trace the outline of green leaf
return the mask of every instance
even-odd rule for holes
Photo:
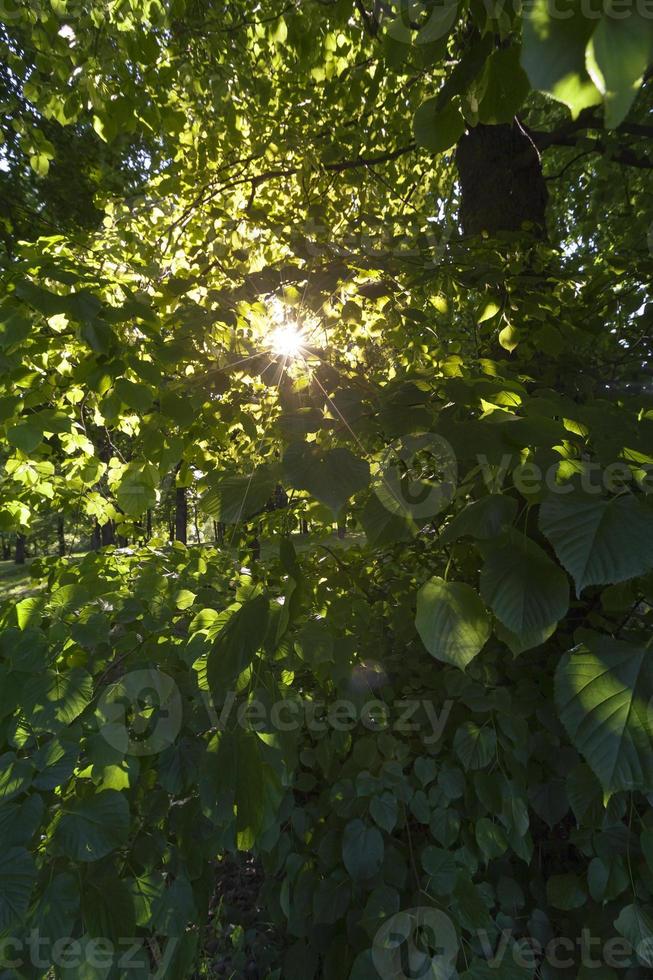
[[[99,875],[87,875],[84,880],[82,899],[85,926],[90,936],[107,938],[116,943],[125,937],[134,936],[136,922],[133,897],[127,882],[119,878],[116,873],[109,870],[103,870]]]
[[[378,829],[366,826],[359,818],[349,821],[344,830],[342,845],[342,854],[345,867],[353,880],[358,882],[371,878],[379,871],[383,863],[384,851],[383,839]]]
[[[547,556],[543,550],[523,534],[511,529],[486,548],[486,558],[481,574],[480,587],[481,595],[500,621],[512,632],[519,635],[545,629],[560,620],[569,608],[569,587],[567,577]]]
[[[587,901],[587,894],[579,877],[573,874],[562,874],[550,877],[547,881],[546,888],[547,900],[554,908],[567,911],[583,907]]]
[[[499,857],[507,850],[508,844],[504,831],[499,825],[488,818],[483,817],[476,822],[475,831],[476,842],[486,861],[487,862]]]
[[[283,793],[281,780],[272,751],[256,733],[238,728],[232,732],[218,732],[208,745],[200,777],[200,794],[204,814],[218,824],[223,821],[225,812],[231,813],[235,811],[236,841],[239,849],[249,851],[261,834],[276,816]]]
[[[290,484],[295,488],[305,490],[327,506],[337,515],[349,498],[369,484],[370,472],[368,463],[360,459],[345,448],[338,448],[323,452],[313,445],[307,444],[293,444],[287,450],[283,460],[283,467]]]
[[[28,909],[32,890],[36,880],[36,872],[32,856],[22,847],[11,847],[0,853],[0,933],[4,933],[13,924],[22,919]]]
[[[453,900],[453,909],[458,921],[463,927],[472,932],[490,928],[492,923],[482,892],[465,871],[460,871],[455,885]]]
[[[435,658],[463,669],[469,664],[485,645],[491,633],[491,624],[486,611],[476,592],[468,584],[447,582],[435,576],[418,591],[417,599],[416,628],[425,646]]]
[[[329,877],[320,881],[313,899],[313,913],[316,923],[331,925],[344,916],[349,906],[351,895],[351,882],[340,870]]]
[[[587,16],[581,0],[559,0],[555,7],[551,7],[550,0],[534,0],[524,17],[521,62],[533,87],[566,104],[575,118],[583,108],[601,103],[601,96],[592,81],[585,67],[585,50],[596,22],[593,17]]]
[[[61,873],[56,875],[48,882],[37,904],[33,921],[33,926],[41,937],[46,938],[51,943],[59,939],[69,937],[80,908],[80,891],[78,878],[70,873]]]
[[[569,801],[563,779],[552,779],[545,783],[532,786],[529,790],[529,801],[534,812],[552,828],[562,820],[569,811]]]
[[[427,45],[444,39],[448,36],[458,17],[459,9],[458,0],[444,0],[444,2],[431,5],[428,9],[428,18],[417,34],[416,41],[417,45]]]
[[[396,889],[386,884],[382,884],[372,891],[364,908],[360,924],[370,937],[375,937],[383,922],[396,914],[400,906],[400,895]]]
[[[653,911],[636,904],[631,904],[622,909],[614,924],[615,929],[631,944],[640,962],[646,966],[653,967]]]
[[[0,756],[0,802],[5,803],[29,788],[32,778],[33,767],[28,760],[17,758],[15,753],[9,752]]]
[[[413,131],[417,144],[434,153],[441,153],[449,149],[456,144],[463,134],[465,129],[465,122],[456,101],[451,101],[442,108],[438,109],[439,97],[432,97],[421,104],[415,113],[413,121]]]
[[[511,352],[517,348],[520,338],[519,330],[512,324],[508,323],[501,330],[498,335],[499,342],[502,347],[509,352]]]
[[[614,129],[624,120],[634,100],[645,73],[653,57],[653,33],[650,16],[646,17],[634,7],[626,11],[621,7],[614,9],[609,3],[587,46],[586,57],[587,68],[593,82],[604,97],[606,126]]]
[[[86,862],[96,861],[123,845],[128,839],[130,820],[129,806],[125,797],[117,791],[108,789],[86,799],[78,799],[64,803],[56,827],[56,837],[67,856],[77,861]]]
[[[145,413],[151,408],[153,400],[153,391],[145,385],[140,383],[133,382],[124,378],[116,380],[115,391],[123,404],[129,408],[141,413]]]
[[[0,838],[5,846],[14,845],[26,845],[38,830],[42,821],[44,809],[43,799],[38,793],[32,793],[21,803],[12,803],[0,805]]]
[[[516,516],[518,508],[517,502],[514,498],[501,494],[490,494],[478,500],[469,504],[453,518],[441,534],[439,539],[442,544],[455,541],[464,536],[470,536],[478,539],[485,540],[495,537],[500,534],[504,527],[512,524]]]
[[[501,980],[531,980],[535,975],[534,967],[530,965],[533,959],[532,948],[526,940],[525,948],[521,948],[520,943],[510,941],[499,965],[494,959],[490,960],[476,959],[472,960],[470,968],[460,975],[460,980],[498,980],[499,973]],[[601,980],[597,976],[596,980]]]
[[[481,83],[484,87],[484,94],[479,105],[479,121],[484,124],[491,125],[510,123],[519,111],[530,91],[530,82],[520,63],[521,48],[517,45],[495,50],[487,60]]]
[[[176,608],[180,610],[186,610],[192,606],[197,594],[187,589],[180,589],[175,593],[174,600]]]
[[[516,634],[509,630],[500,623],[497,623],[495,629],[496,636],[504,643],[508,646],[511,652],[515,657],[528,650],[533,649],[542,645],[555,633],[557,626],[555,623],[543,628],[527,631],[521,634]]]
[[[376,494],[372,494],[368,500],[361,514],[361,522],[369,544],[373,549],[402,541],[411,541],[419,529],[410,518],[393,512],[383,505]]]
[[[32,453],[39,445],[43,438],[43,427],[37,416],[9,427],[7,434],[7,438],[10,444],[27,454]]]
[[[187,929],[190,922],[197,921],[198,913],[191,883],[185,875],[179,874],[170,885],[162,890],[152,902],[152,916],[150,925],[163,935],[177,938],[183,936]]]
[[[422,867],[429,877],[428,890],[436,895],[448,895],[452,892],[456,882],[458,871],[453,855],[447,850],[429,845],[422,851],[421,858]]]
[[[575,495],[554,495],[541,504],[538,525],[552,544],[561,563],[573,577],[578,595],[589,585],[618,583],[643,574],[653,567],[653,511],[632,495],[624,495],[607,500],[588,496],[579,497]]]
[[[271,467],[261,466],[248,476],[232,475],[225,473],[214,474],[206,479],[207,488],[201,499],[201,509],[215,520],[228,524],[234,524],[247,519],[263,510],[273,493],[276,485],[276,477]]]
[[[35,731],[57,731],[64,726],[72,723],[84,710],[89,704],[93,694],[93,680],[89,672],[80,667],[74,667],[60,674],[52,670],[45,671],[31,679],[23,695],[24,700],[23,705],[25,711],[29,712],[30,723]]]
[[[30,156],[30,166],[39,177],[43,178],[47,176],[49,171],[50,161],[49,157],[43,153],[37,153]]]
[[[164,882],[163,875],[159,872],[146,872],[128,880],[131,896],[135,911],[136,925],[141,926],[148,926],[153,918],[153,910],[155,903],[160,902],[164,889]]]
[[[158,472],[152,464],[146,463],[130,463],[124,472],[121,481],[116,493],[116,498],[119,505],[126,514],[133,517],[138,517],[156,505],[156,487],[158,483]]]
[[[653,714],[651,699],[653,695],[653,639],[632,643],[584,630],[583,644],[564,655],[557,668],[555,678],[555,700],[561,720],[571,740],[595,773],[607,795],[623,790],[653,792]]]
[[[458,729],[454,737],[454,749],[466,770],[474,770],[483,768],[490,764],[496,757],[496,735],[493,729],[487,725],[481,728],[471,720],[462,724]]]
[[[70,779],[76,766],[80,750],[77,742],[67,743],[58,737],[53,737],[32,756],[32,761],[39,771],[33,781],[35,788],[42,790],[51,790],[63,785]]]
[[[387,791],[378,796],[374,796],[370,802],[369,812],[375,823],[390,834],[396,826],[398,814],[398,805],[396,797],[391,792]]]
[[[268,600],[263,594],[247,601],[232,615],[218,635],[208,656],[207,667],[207,675],[210,688],[216,697],[224,697],[238,677],[250,664],[255,654],[263,643],[268,625],[269,609]]]

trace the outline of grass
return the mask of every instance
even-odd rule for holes
[[[29,567],[32,559],[27,559],[25,565],[16,565],[13,560],[5,561],[0,561],[0,602],[10,599],[21,599],[26,595],[38,589],[38,585],[31,580]]]

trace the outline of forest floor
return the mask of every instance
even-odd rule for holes
[[[215,867],[215,890],[211,902],[208,924],[201,954],[196,980],[280,980],[285,938],[267,918],[265,909],[260,900],[260,893],[263,882],[263,873],[258,863],[250,853],[237,854],[225,854]]]
[[[25,565],[17,565],[12,560],[6,561],[0,561],[0,602],[9,599],[21,599],[34,590],[36,583],[32,583],[29,567],[32,559],[27,559]]]

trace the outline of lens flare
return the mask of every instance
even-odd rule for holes
[[[271,332],[268,339],[268,345],[271,352],[276,355],[293,359],[301,354],[304,339],[301,329],[295,324],[289,323],[275,327]]]

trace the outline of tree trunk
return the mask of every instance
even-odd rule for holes
[[[102,546],[106,546],[115,545],[115,526],[114,521],[110,520],[100,527],[101,541]]]
[[[57,519],[58,554],[60,558],[66,556],[65,528],[64,519],[63,515],[59,515]]]
[[[15,553],[15,564],[25,564],[26,552],[26,543],[25,534],[19,533],[16,538]]]
[[[197,544],[201,544],[201,538],[199,526],[198,521],[198,510],[196,504],[194,507],[194,527],[196,536]]]
[[[146,518],[146,541],[150,540],[152,536],[152,510],[148,508]]]
[[[540,155],[533,142],[518,122],[493,126],[479,125],[469,130],[458,143],[455,158],[460,180],[461,196],[460,217],[465,235],[495,234],[501,232],[517,232],[528,229],[538,238],[546,238],[546,224],[545,215],[548,193],[542,170]]]
[[[90,549],[96,551],[101,547],[101,532],[99,524],[96,520],[94,525],[90,543]]]
[[[175,498],[175,539],[187,545],[188,504],[185,487],[177,487]]]

